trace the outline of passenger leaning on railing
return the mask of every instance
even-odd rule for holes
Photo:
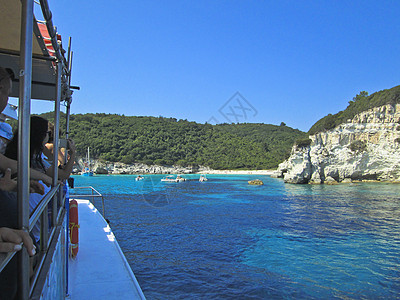
[[[2,154],[0,154],[0,172],[2,176],[0,179],[0,227],[10,227],[16,229],[18,228],[17,203],[17,198],[15,193],[9,193],[17,190],[17,181],[11,178],[11,173],[16,174],[17,168],[17,161],[6,157]],[[0,112],[2,112],[7,105],[9,96],[12,89],[12,82],[13,74],[11,70],[0,67]],[[37,179],[42,180],[47,184],[51,184],[53,180],[49,176],[40,172],[31,169],[31,177]],[[42,194],[44,193],[44,187],[36,181],[31,180],[30,184],[31,188],[31,192],[36,192]]]
[[[24,231],[14,230],[18,228],[17,199],[16,195],[17,183],[15,179],[11,179],[11,173],[16,174],[17,170],[17,161],[8,158],[0,153],[0,173],[5,174],[0,179],[0,252],[9,251],[10,244],[7,242],[15,242],[19,243],[12,248],[15,250],[21,250],[20,238],[23,240],[23,246],[27,247],[29,255],[33,255],[32,241]],[[1,299],[14,299],[17,291],[17,261],[15,256],[7,265],[0,274],[0,291]],[[0,67],[0,112],[2,112],[7,105],[9,96],[12,89],[12,81],[13,75],[12,71]],[[51,177],[32,169],[30,172],[31,178],[43,180],[45,183],[50,185],[52,181]],[[44,192],[43,186],[36,181],[31,181],[30,185],[31,190],[43,194]]]
[[[14,76],[11,70],[0,67],[0,113],[4,110],[7,105],[9,96],[11,92],[12,88],[12,79]],[[17,161],[13,159],[10,159],[1,154],[0,155],[0,172],[5,173],[7,169],[11,170],[12,174],[16,174],[17,170]],[[31,168],[30,173],[30,179],[41,180],[48,185],[52,185],[52,178],[47,175],[32,169]],[[0,189],[11,191],[9,190],[16,190],[16,182],[9,180],[4,183],[1,182],[7,180],[0,177]]]
[[[43,151],[47,142],[48,142],[51,131],[49,129],[49,122],[44,118],[36,116],[32,116],[31,119],[30,146],[31,159],[30,160],[30,167],[38,171],[46,174],[52,176],[54,171],[50,162],[46,160]],[[75,159],[75,146],[72,140],[68,140],[68,146],[70,158],[64,167],[58,169],[58,178],[61,180],[67,179],[70,175]],[[18,133],[16,132],[6,149],[5,155],[10,158],[16,158],[18,154]],[[32,213],[43,198],[43,196],[38,194],[32,193],[29,200],[30,212]],[[38,220],[32,231],[36,242],[39,242],[40,236],[40,223]],[[45,194],[51,189],[45,186]],[[58,161],[54,162],[58,165]]]
[[[30,164],[31,168],[48,175],[53,176],[53,169],[50,164],[44,156],[43,153],[45,146],[49,139],[51,132],[49,129],[49,122],[44,118],[36,116],[31,116],[30,148],[31,157]],[[65,165],[58,169],[58,180],[66,180],[70,175],[72,171],[75,160],[75,145],[72,139],[67,140],[68,155],[69,159]],[[10,142],[7,146],[5,154],[7,157],[13,159],[18,157],[18,132],[16,132]]]

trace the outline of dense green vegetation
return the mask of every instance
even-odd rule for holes
[[[264,169],[275,168],[281,162],[288,157],[293,143],[299,148],[308,146],[311,142],[308,135],[331,129],[360,113],[369,109],[387,104],[393,104],[400,103],[400,85],[389,89],[377,92],[371,95],[364,91],[354,97],[345,110],[333,115],[329,114],[315,123],[307,134],[298,130],[290,128],[283,121],[279,126],[264,124],[245,123],[241,124],[201,124],[173,118],[155,117],[130,117],[112,114],[80,114],[72,115],[70,119],[70,137],[74,139],[76,143],[78,156],[84,157],[87,147],[91,147],[91,157],[108,161],[130,163],[140,162],[148,164],[167,165],[199,165],[208,166],[215,169]],[[360,152],[365,148],[362,142],[357,141],[351,145],[354,152]],[[53,112],[40,115],[51,121],[53,120]],[[62,113],[60,121],[65,122],[65,117]],[[13,121],[12,126],[16,129],[17,122]],[[400,143],[400,139],[395,140]]]
[[[298,139],[295,141],[295,145],[296,145],[298,149],[301,148],[309,146],[311,144],[312,140],[308,138],[301,138],[303,139]]]
[[[308,133],[311,135],[319,132],[331,129],[343,123],[347,122],[348,119],[352,119],[355,115],[372,108],[381,106],[387,104],[395,104],[400,103],[400,85],[389,89],[383,90],[372,94],[368,96],[368,93],[364,91],[354,97],[353,100],[349,101],[349,104],[345,110],[337,113],[333,115],[329,114],[315,123],[311,128]]]
[[[193,165],[202,165],[217,169],[263,169],[274,168],[286,158],[295,140],[305,137],[305,133],[298,130],[287,127],[284,123],[279,126],[263,124],[226,124],[212,125],[160,117],[130,117],[112,114],[77,114],[70,117],[70,137],[75,140],[78,155],[84,157],[88,146],[92,157],[109,161],[129,163],[140,162],[148,164],[169,165],[175,164],[184,166]],[[52,112],[41,115],[49,120],[53,119]],[[61,121],[66,118],[62,114]]]

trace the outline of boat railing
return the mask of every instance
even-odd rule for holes
[[[62,187],[59,183],[57,186],[53,187],[41,200],[35,209],[31,214],[29,220],[29,231],[31,232],[34,227],[40,219],[40,256],[34,271],[34,274],[31,278],[30,294],[32,294],[44,265],[47,256],[46,254],[52,242],[61,223],[65,213],[65,208],[64,204],[65,200],[65,196],[62,191]]]
[[[35,209],[30,215],[29,220],[29,231],[30,233],[40,219],[40,244],[37,250],[38,254],[38,261],[34,269],[34,273],[31,278],[30,287],[30,294],[32,294],[46,258],[46,254],[49,247],[52,242],[59,224],[60,224],[65,211],[64,206],[64,202],[65,196],[62,192],[61,186],[59,183],[49,191],[41,200]],[[11,252],[9,253],[0,253],[0,272],[4,269],[17,252]],[[51,218],[49,219],[48,207],[51,207]]]
[[[90,194],[72,194],[71,193],[70,198],[79,199],[84,199],[89,198],[89,199],[92,204],[96,204],[94,202],[94,198],[101,198],[102,206],[102,214],[105,220],[106,218],[105,211],[104,196],[93,187],[91,186],[86,186],[84,187],[74,187],[74,190],[80,189],[83,190],[90,190],[88,191],[92,193]]]

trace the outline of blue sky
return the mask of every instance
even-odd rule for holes
[[[400,55],[400,22],[398,17],[400,1],[220,1],[151,1],[72,1],[48,1],[53,14],[53,21],[62,36],[65,48],[70,35],[74,52],[72,84],[82,88],[73,95],[72,113],[114,113],[132,116],[136,115],[174,117],[203,123],[214,117],[214,122],[228,122],[221,109],[234,108],[240,104],[249,105],[247,110],[233,121],[275,124],[285,123],[289,126],[306,131],[321,117],[345,109],[349,101],[360,91],[365,90],[369,93],[399,85]],[[32,112],[47,111],[48,103],[39,104],[35,101],[32,106]],[[237,91],[243,97],[238,100],[233,97]]]

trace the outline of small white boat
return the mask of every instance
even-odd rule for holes
[[[161,182],[177,182],[175,177],[173,175],[169,175],[161,179]]]
[[[208,180],[208,178],[207,180],[206,175],[200,175],[199,182],[209,181]]]
[[[187,180],[179,175],[177,175],[176,180],[178,182],[182,182]]]
[[[186,179],[178,175],[179,176],[175,177],[173,175],[169,175],[167,176],[162,179],[161,178],[161,182],[181,182],[186,181]]]
[[[137,181],[144,180],[144,177],[139,175],[134,179]]]

